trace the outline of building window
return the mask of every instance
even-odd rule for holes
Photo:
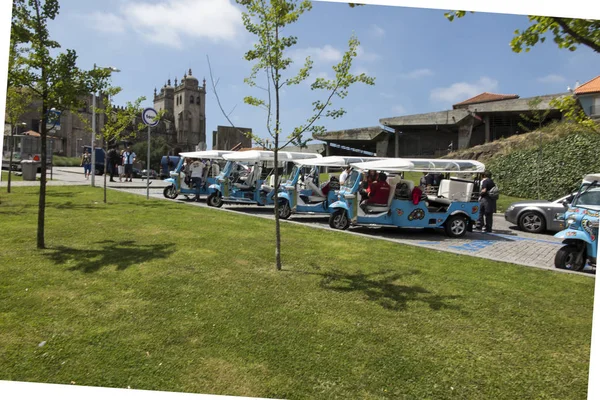
[[[194,95],[190,96],[190,104],[194,104],[194,96],[192,96]]]
[[[196,104],[199,105],[200,105],[200,99],[199,95],[196,99]]]

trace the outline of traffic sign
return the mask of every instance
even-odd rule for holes
[[[142,114],[142,120],[145,125],[152,127],[156,126],[159,124],[159,120],[155,118],[157,117],[157,111],[153,108],[145,108]]]

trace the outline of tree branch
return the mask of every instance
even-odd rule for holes
[[[579,42],[591,48],[596,52],[600,52],[600,44],[597,43],[581,35],[572,29],[569,25],[567,19],[563,18],[553,18],[556,23],[562,28],[564,32],[576,39]]]

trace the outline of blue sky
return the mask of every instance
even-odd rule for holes
[[[362,44],[354,66],[356,72],[366,72],[377,79],[375,86],[358,85],[351,87],[349,97],[335,103],[349,112],[340,119],[322,121],[328,130],[346,129],[378,125],[379,118],[449,109],[453,104],[485,91],[519,95],[523,97],[563,92],[577,80],[582,83],[600,74],[598,55],[583,47],[574,52],[559,49],[550,41],[536,47],[529,53],[514,54],[508,45],[516,28],[526,28],[529,24],[526,16],[485,13],[470,14],[451,23],[444,16],[444,11],[401,7],[371,6],[352,8],[343,3],[315,2],[312,9],[286,32],[298,36],[298,42],[290,56],[301,61],[308,54],[314,59],[313,77],[332,75],[331,67],[341,56],[351,35],[356,34]],[[266,115],[262,110],[243,104],[243,96],[256,94],[242,82],[252,66],[242,58],[255,39],[242,27],[239,6],[228,0],[113,0],[93,1],[61,0],[61,14],[51,26],[52,36],[65,48],[76,49],[81,68],[91,68],[94,64],[117,67],[122,71],[114,75],[113,83],[124,89],[114,100],[118,105],[142,96],[148,97],[145,105],[151,106],[154,88],[160,88],[169,79],[180,79],[191,67],[194,77],[207,79],[207,141],[211,149],[211,132],[219,125],[228,125],[211,90],[207,58],[210,58],[221,101],[237,125],[251,128],[266,138]],[[282,96],[282,126],[288,132],[311,116],[311,102],[324,98],[325,93],[311,92],[307,85],[286,88]]]

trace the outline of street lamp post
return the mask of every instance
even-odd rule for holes
[[[92,187],[96,186],[95,185],[95,152],[96,130],[96,90],[94,89],[93,97],[92,102],[92,130],[91,153],[91,161],[92,165],[91,174],[92,177],[91,182]],[[108,70],[112,72],[120,72],[119,68],[113,67],[98,67],[94,62],[93,70],[96,70],[97,68],[104,69]]]

